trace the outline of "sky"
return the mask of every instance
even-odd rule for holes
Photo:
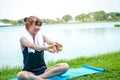
[[[16,20],[29,16],[34,15],[32,16],[36,16],[40,18],[47,18],[51,19],[60,18],[67,14],[71,15],[72,17],[76,17],[74,16],[84,13],[86,14],[90,12],[93,12],[102,10],[108,13],[109,12],[120,12],[120,0],[0,0],[0,19],[7,19]]]

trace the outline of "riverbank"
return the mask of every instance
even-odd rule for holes
[[[74,59],[68,60],[59,60],[55,62],[53,61],[48,62],[47,66],[48,64],[48,68],[49,67],[57,63],[62,62],[67,62],[70,66],[70,68],[75,68],[80,67],[85,64],[88,65],[94,66],[97,67],[103,68],[107,71],[104,73],[102,73],[90,75],[76,78],[72,79],[73,80],[119,80],[120,78],[120,51],[115,51],[117,52],[111,52],[100,55],[89,57],[79,57]],[[12,68],[8,66],[1,68],[0,71],[0,80],[8,80],[8,79],[16,77],[16,74],[23,68],[19,66],[18,67],[14,67]]]

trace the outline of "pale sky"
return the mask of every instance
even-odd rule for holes
[[[4,19],[4,18],[8,19],[17,20],[23,18],[27,16],[32,16],[30,15],[38,16],[40,18],[47,18],[51,19],[56,18],[60,18],[67,14],[69,14],[73,16],[74,18],[77,14],[78,15],[82,13],[86,13],[98,11],[103,10],[106,12],[120,12],[120,0],[0,0],[0,19]]]

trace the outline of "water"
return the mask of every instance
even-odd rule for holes
[[[50,53],[45,51],[45,58],[47,63],[49,60],[53,60],[54,61],[60,59],[71,59],[80,56],[90,56],[94,55],[101,54],[108,52],[120,50],[120,35],[119,37],[120,32],[120,28],[114,27],[114,24],[119,23],[120,23],[120,22],[113,22],[109,23],[92,23],[74,24],[57,24],[43,25],[41,31],[52,40],[59,42],[63,44],[63,51],[59,53],[53,54]],[[20,48],[19,39],[24,33],[24,26],[16,26],[12,27],[0,27],[0,67],[8,65],[11,66],[23,65],[22,62],[22,54]]]

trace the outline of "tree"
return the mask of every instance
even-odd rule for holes
[[[84,14],[80,14],[79,16],[78,14],[75,18],[76,21],[80,21],[84,22],[86,15]]]
[[[111,15],[112,19],[112,20],[116,21],[114,20],[120,20],[120,13],[116,12],[112,12],[108,14]]]
[[[71,20],[72,20],[72,16],[70,15],[65,15],[61,18],[66,22],[67,22]]]
[[[19,25],[23,25],[24,23],[23,19],[21,19],[17,21],[18,26]]]
[[[103,11],[99,11],[94,13],[94,17],[96,21],[103,21],[107,19],[107,14]]]
[[[9,23],[11,21],[7,19],[2,19],[4,20],[0,20],[4,23]]]

